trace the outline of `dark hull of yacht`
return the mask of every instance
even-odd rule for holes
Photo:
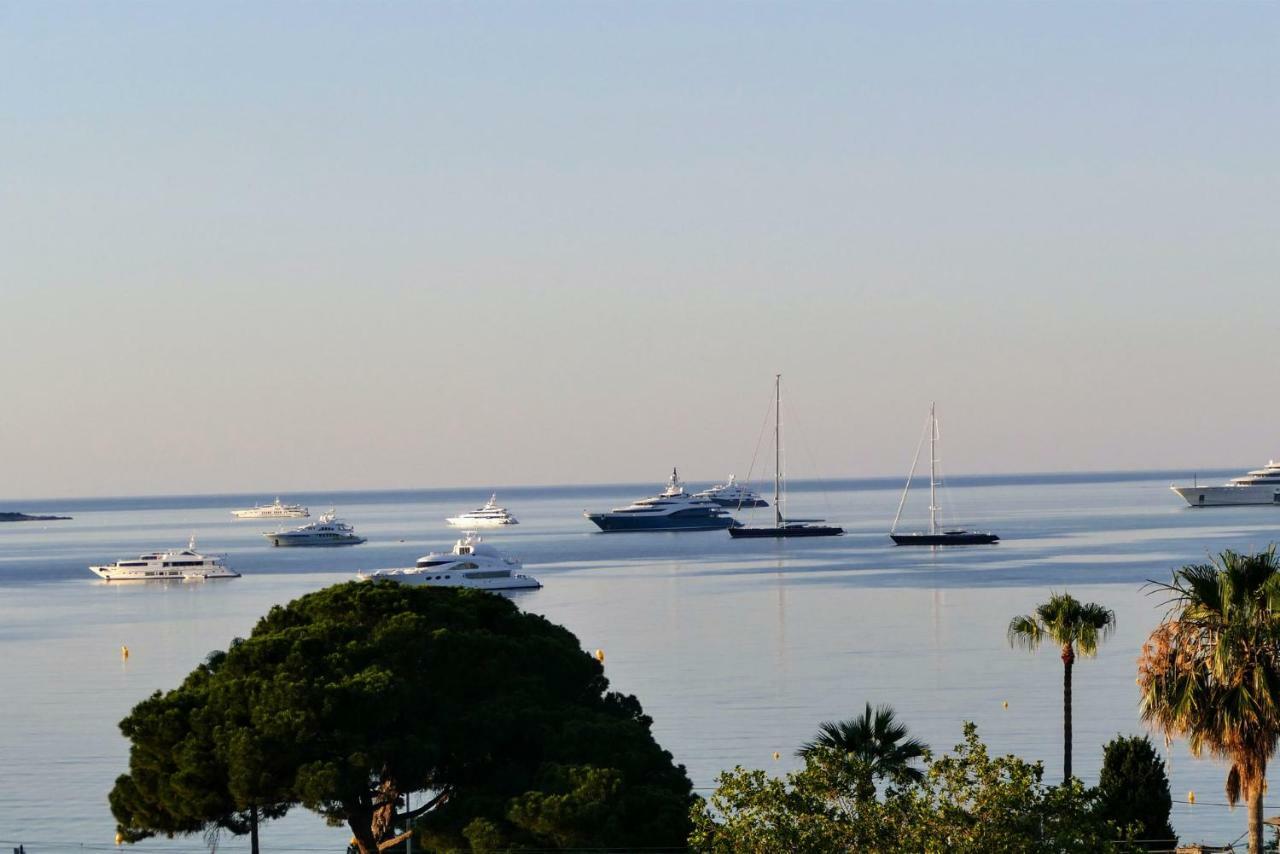
[[[941,532],[936,534],[922,533],[897,534],[891,533],[891,537],[897,545],[909,546],[913,545],[922,546],[991,544],[998,542],[1000,538],[996,534],[990,533],[959,531],[952,532]]]
[[[587,518],[605,532],[691,531],[731,529],[741,524],[730,516],[705,514],[689,515],[675,514],[658,516],[645,514],[607,513],[587,514]]]
[[[732,528],[728,531],[733,538],[789,538],[838,536],[844,533],[843,528],[837,526],[804,524],[791,524],[778,527],[745,527]]]
[[[276,547],[333,547],[357,545],[366,542],[364,538],[356,536],[337,538],[292,537],[286,534],[268,535],[267,538],[272,541],[272,545]]]

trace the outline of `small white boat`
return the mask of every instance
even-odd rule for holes
[[[111,564],[88,567],[92,572],[107,581],[201,581],[209,579],[241,577],[238,573],[225,566],[220,556],[208,556],[197,553],[195,539],[193,536],[186,549],[150,553],[142,555],[136,559],[124,559]]]
[[[504,555],[473,532],[468,532],[464,538],[458,540],[450,553],[432,553],[418,559],[414,567],[378,570],[358,573],[357,578],[363,581],[386,579],[408,584],[448,587],[461,587],[497,591],[501,590],[536,589],[542,586],[535,578],[517,572],[523,567],[518,559]]]
[[[278,496],[272,504],[256,505],[251,508],[230,511],[234,517],[245,519],[270,518],[304,518],[310,516],[308,508],[295,504],[283,504]]]
[[[282,530],[262,533],[274,546],[319,547],[354,545],[364,543],[366,539],[355,534],[353,526],[336,518],[332,508],[328,513],[322,514],[318,521],[288,531]]]
[[[474,528],[495,527],[518,524],[518,520],[505,508],[496,505],[496,494],[492,494],[488,501],[480,508],[452,517],[447,517],[446,521],[452,526],[470,529]]]

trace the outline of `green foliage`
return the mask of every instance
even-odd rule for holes
[[[370,851],[407,818],[394,812],[406,792],[430,792],[437,800],[418,820],[419,845],[448,849],[562,845],[643,847],[682,844],[687,833],[691,786],[684,772],[652,739],[649,720],[634,697],[610,693],[601,667],[566,629],[517,609],[508,599],[476,591],[355,582],[331,587],[271,610],[249,636],[195,670],[179,688],[143,701],[120,726],[132,743],[129,770],[110,795],[113,812],[125,837],[194,832],[210,823],[234,826],[234,812],[254,803],[279,811],[298,803],[352,829],[361,850]]]
[[[1172,807],[1172,800],[1164,762],[1147,736],[1117,737],[1104,746],[1104,760],[1098,788],[1100,814],[1120,827],[1128,828],[1133,838],[1140,840],[1160,840],[1166,844],[1153,844],[1146,847],[1161,849],[1174,847],[1170,842],[1177,840],[1169,820]]]
[[[923,771],[911,764],[927,755],[927,745],[916,739],[907,738],[908,727],[896,720],[894,710],[885,704],[874,709],[867,703],[863,714],[855,718],[837,722],[823,722],[815,739],[802,746],[798,753],[803,758],[827,749],[851,762],[849,770],[859,778],[854,792],[863,800],[875,797],[875,781],[889,779],[899,782],[923,782]]]
[[[1153,584],[1157,591],[1167,596],[1170,611],[1144,644],[1138,672],[1142,717],[1169,737],[1186,737],[1195,756],[1207,751],[1230,762],[1225,788],[1230,804],[1242,798],[1249,802],[1250,852],[1259,852],[1262,846],[1263,792],[1267,765],[1280,740],[1280,566],[1273,548],[1250,556],[1224,550],[1211,564],[1186,566],[1174,572],[1171,584]]]
[[[806,754],[806,767],[781,780],[768,777],[763,771],[738,768],[723,774],[709,801],[694,808],[693,850],[718,854],[786,851],[801,854],[824,854],[831,851],[907,851],[956,853],[1098,851],[1126,850],[1116,827],[1097,814],[1094,794],[1074,779],[1062,787],[1047,787],[1042,781],[1042,765],[1007,756],[991,758],[973,724],[965,723],[964,741],[949,755],[937,759],[927,758],[924,779],[918,783],[906,781],[888,785],[881,797],[867,800],[855,795],[862,774],[857,761],[834,752],[816,751]]]
[[[1010,621],[1007,630],[1009,645],[1035,651],[1046,639],[1061,646],[1061,659],[1064,665],[1063,706],[1064,760],[1063,765],[1064,779],[1069,781],[1072,776],[1072,671],[1077,653],[1088,658],[1096,655],[1099,644],[1113,632],[1115,627],[1115,612],[1095,603],[1082,603],[1068,594],[1054,594],[1048,601],[1037,606],[1033,614],[1017,616]]]
[[[1115,626],[1114,612],[1097,603],[1082,603],[1068,594],[1054,593],[1048,601],[1037,606],[1033,614],[1016,617],[1010,622],[1007,633],[1010,644],[1034,651],[1043,641],[1048,640],[1065,648],[1071,647],[1082,656],[1089,657],[1096,655],[1099,643],[1113,633]]]

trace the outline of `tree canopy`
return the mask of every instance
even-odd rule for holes
[[[924,781],[924,773],[912,763],[927,756],[928,746],[916,738],[907,738],[908,728],[897,719],[892,706],[880,705],[873,710],[869,702],[859,717],[836,722],[823,722],[815,739],[803,745],[797,753],[800,757],[819,756],[824,751],[833,751],[836,756],[843,754],[850,763],[850,770],[860,781],[854,793],[863,800],[875,797],[875,781],[880,780],[919,783]]]
[[[248,817],[279,815],[296,804],[350,827],[362,852],[369,854],[412,819],[421,845],[443,848],[683,846],[689,829],[691,785],[685,773],[651,737],[650,721],[635,698],[610,692],[601,667],[566,629],[521,611],[505,598],[470,590],[409,587],[386,581],[337,585],[272,609],[246,638],[209,657],[177,688],[141,702],[120,725],[131,744],[129,773],[119,778],[109,800],[124,838],[191,833],[217,825],[241,833]],[[396,814],[405,793],[422,792],[423,807]]]
[[[1102,814],[1118,826],[1130,828],[1134,837],[1143,841],[1150,850],[1166,850],[1176,847],[1176,835],[1170,823],[1172,799],[1164,762],[1147,736],[1118,736],[1104,746],[1104,758],[1098,786],[1099,808]]]
[[[1067,593],[1054,593],[1031,614],[1016,616],[1008,624],[1007,635],[1010,645],[1034,651],[1046,640],[1060,645],[1064,671],[1063,688],[1064,778],[1069,780],[1072,775],[1072,672],[1077,652],[1084,657],[1096,656],[1099,644],[1115,630],[1115,613],[1109,609],[1096,603],[1082,603]]]
[[[818,854],[834,851],[907,851],[985,854],[994,851],[1042,852],[1131,850],[1124,832],[1097,811],[1095,790],[1087,790],[1074,778],[1055,788],[1044,785],[1041,763],[1028,763],[1014,756],[990,757],[973,724],[965,724],[963,741],[948,756],[927,759],[923,781],[892,777],[879,798],[866,799],[857,795],[868,770],[857,767],[866,761],[829,747],[807,751],[805,768],[777,780],[760,771],[740,768],[724,773],[709,801],[695,807],[691,848],[711,854],[770,854],[777,851]]]
[[[1225,788],[1228,800],[1233,806],[1241,797],[1248,802],[1250,854],[1260,854],[1263,843],[1263,800],[1268,762],[1280,743],[1280,564],[1273,548],[1250,556],[1226,550],[1209,564],[1185,566],[1175,571],[1170,584],[1153,584],[1157,592],[1168,596],[1169,612],[1144,645],[1138,668],[1142,718],[1169,737],[1185,737],[1196,756],[1205,750],[1230,762]]]

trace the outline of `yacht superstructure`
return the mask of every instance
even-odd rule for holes
[[[328,513],[322,514],[317,521],[288,531],[282,530],[262,533],[274,546],[301,546],[318,547],[352,545],[363,543],[366,539],[355,534],[353,526],[337,519],[334,510],[330,509]]]
[[[686,492],[678,477],[677,471],[674,467],[665,490],[657,496],[638,500],[627,506],[597,513],[584,512],[584,516],[605,532],[632,531],[671,531],[716,530],[736,527],[740,524],[715,500],[696,496]]]
[[[1244,475],[1233,478],[1225,485],[1201,486],[1195,483],[1189,486],[1171,485],[1171,489],[1193,507],[1245,505],[1280,504],[1280,462],[1271,459],[1265,467],[1249,471]]]
[[[445,519],[450,525],[469,529],[478,528],[497,527],[518,524],[518,520],[505,508],[497,506],[496,499],[496,494],[492,494],[486,503],[480,508]]]
[[[694,497],[709,499],[724,507],[737,508],[757,508],[770,506],[768,501],[764,499],[756,492],[737,482],[735,476],[731,474],[726,483],[716,485],[694,494]]]
[[[192,537],[186,549],[178,549],[144,554],[135,559],[123,559],[111,564],[88,567],[92,572],[107,581],[199,581],[216,578],[233,578],[241,575],[225,566],[221,557],[202,555],[196,551],[195,537]]]
[[[310,516],[308,508],[295,504],[283,504],[278,496],[272,504],[258,505],[251,508],[231,511],[232,515],[242,519],[273,518],[304,518]]]
[[[448,587],[464,587],[494,591],[524,589],[536,589],[542,586],[535,578],[518,572],[523,566],[518,559],[501,553],[472,531],[458,540],[450,553],[432,553],[418,559],[414,567],[378,570],[358,573],[357,578],[364,581],[386,579],[408,584]]]

